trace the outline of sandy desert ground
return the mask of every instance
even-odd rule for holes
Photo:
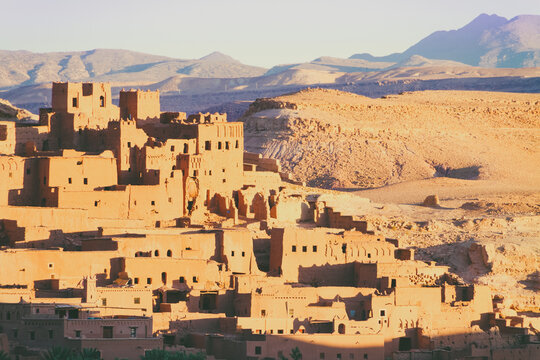
[[[256,101],[243,118],[246,130],[246,148],[281,160],[284,168],[309,185],[340,190],[331,205],[341,212],[369,220],[374,230],[416,249],[417,259],[430,260],[450,266],[464,281],[490,285],[494,293],[504,298],[508,305],[518,311],[540,312],[540,95],[457,91],[429,91],[387,96],[378,100],[332,90],[311,89],[294,94]],[[422,206],[427,195],[437,195],[441,202],[435,207]]]

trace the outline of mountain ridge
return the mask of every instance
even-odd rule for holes
[[[24,50],[0,50],[0,88],[10,88],[18,86],[31,85],[56,81],[105,81],[115,83],[152,83],[163,80],[177,74],[182,74],[208,78],[219,77],[227,78],[244,76],[248,77],[262,75],[267,69],[254,66],[246,65],[227,55],[218,52],[214,52],[199,59],[180,59],[121,49],[95,49],[84,51],[36,53]]]
[[[540,66],[540,15],[520,15],[510,19],[494,15],[481,14],[464,26],[456,30],[436,31],[424,38],[401,53],[395,53],[379,57],[364,53],[354,54],[348,59],[361,59],[371,61],[382,61],[399,62],[410,56],[419,55],[430,59],[455,61],[474,66],[491,67],[507,67],[511,68],[524,67],[535,67]]]

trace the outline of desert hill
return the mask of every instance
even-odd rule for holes
[[[399,62],[414,55],[418,55],[432,59],[452,60],[474,66],[515,68],[520,67],[533,67],[540,66],[540,15],[524,15],[515,17],[509,20],[501,16],[482,14],[460,29],[448,31],[437,31],[412,46],[402,53],[397,53],[381,57],[377,57],[366,54],[355,54],[350,58],[376,62]]]
[[[133,84],[154,83],[175,75],[180,74],[206,78],[211,77],[249,77],[262,75],[266,69],[242,64],[238,61],[226,55],[216,52],[199,59],[191,60],[177,59],[125,50],[111,49],[97,49],[89,51],[73,52],[35,53],[27,51],[0,51],[0,88],[47,83],[54,81],[106,81],[114,83]]]
[[[540,182],[540,171],[531,165],[537,163],[540,156],[540,95],[479,92],[441,91],[427,91],[387,96],[378,100],[329,89],[311,89],[292,94],[254,102],[241,120],[245,122],[246,149],[280,160],[286,170],[292,172],[297,179],[305,181],[310,185],[331,188],[371,188],[411,181],[441,177],[459,179],[503,181],[522,186],[538,186]]]

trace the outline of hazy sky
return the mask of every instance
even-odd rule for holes
[[[120,48],[180,58],[199,58],[213,51],[220,51],[248,64],[268,67],[279,64],[309,61],[321,56],[348,57],[355,53],[364,52],[379,55],[402,51],[434,31],[456,29],[466,24],[482,13],[495,14],[509,18],[522,14],[540,14],[540,0],[286,0],[189,0],[0,0],[2,19],[0,23],[0,50],[28,50],[37,52],[87,50],[98,48]]]

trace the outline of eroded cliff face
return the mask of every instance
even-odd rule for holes
[[[528,167],[538,155],[538,140],[536,134],[540,116],[540,96],[535,94],[522,94],[444,91],[430,91],[388,96],[381,99],[373,99],[333,90],[309,89],[297,93],[269,99],[260,99],[254,102],[241,120],[245,122],[246,150],[281,160],[285,170],[310,185],[331,188],[369,188],[441,176],[462,179],[500,179],[517,178],[521,181],[540,180],[538,170],[532,170]]]

